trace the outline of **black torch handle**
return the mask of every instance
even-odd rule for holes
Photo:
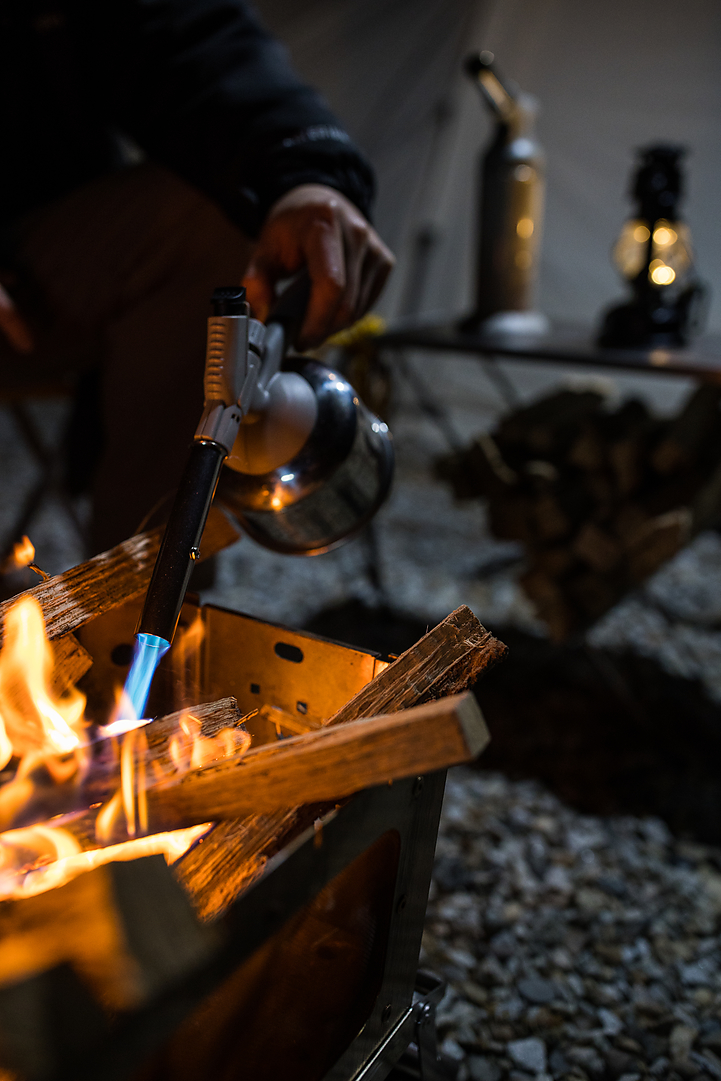
[[[224,447],[210,440],[204,440],[193,443],[173,505],[156,561],[137,632],[151,634],[172,642],[187,588],[192,568],[199,555],[200,542],[218,481],[222,465],[227,453]]]

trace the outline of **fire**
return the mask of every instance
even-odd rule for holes
[[[45,580],[50,576],[35,564],[35,548],[28,536],[24,535],[21,540],[15,543],[12,551],[5,561],[2,565],[2,573],[6,573],[28,567]]]
[[[118,789],[100,808],[95,819],[95,848],[81,829],[82,843],[73,833],[72,819],[58,819],[0,833],[0,899],[26,897],[53,888],[98,865],[162,852],[170,864],[180,857],[212,824],[149,835],[147,785],[174,784],[187,771],[247,749],[251,737],[241,728],[227,728],[211,736],[203,735],[200,721],[186,709],[162,754],[149,750],[144,719],[131,721],[117,740],[109,723],[100,733],[114,735],[97,746],[115,749],[113,760],[120,773]],[[9,825],[79,811],[82,783],[93,766],[93,747],[88,741],[84,694],[74,687],[57,690],[54,652],[46,636],[42,611],[34,596],[22,595],[5,615],[3,647],[0,651],[0,770],[15,770],[10,780],[0,786],[0,821]],[[190,678],[203,633],[202,622],[195,623],[181,640],[177,665],[183,677],[183,694],[191,693]],[[124,708],[121,695],[113,717],[122,716]]]
[[[151,855],[162,854],[169,865],[175,862],[210,829],[212,824],[207,823],[193,827],[156,834],[101,848],[82,851],[79,842],[66,830],[45,824],[0,834],[0,900],[26,898],[65,884],[80,874],[112,861],[127,861]]]
[[[8,565],[19,569],[27,566],[34,562],[35,556],[35,548],[28,536],[24,535],[19,542],[15,543],[11,554],[7,561]]]
[[[4,641],[0,657],[0,769],[4,768],[13,756],[20,758],[26,773],[30,759],[34,764],[41,760],[52,770],[54,758],[72,757],[74,767],[80,764],[85,725],[84,720],[85,696],[74,687],[59,695],[53,690],[52,677],[55,663],[52,648],[46,637],[42,609],[33,596],[22,596],[6,615],[4,627]]]
[[[200,722],[188,712],[180,721],[179,731],[169,743],[169,753],[178,774],[180,775],[190,769],[197,769],[228,756],[240,753],[249,747],[251,737],[245,730],[225,728],[215,736],[207,737],[202,736]]]

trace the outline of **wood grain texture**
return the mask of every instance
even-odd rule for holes
[[[370,682],[330,720],[334,724],[414,706],[440,696],[465,690],[506,655],[507,648],[486,630],[467,607],[462,606],[434,628]],[[207,837],[174,865],[174,872],[188,894],[197,913],[205,920],[216,919],[238,895],[261,875],[266,862],[312,823],[317,814],[317,807],[300,806],[286,811],[282,810],[219,823]]]
[[[145,768],[148,786],[158,783],[157,778],[163,775],[172,775],[176,768],[170,749],[171,740],[181,732],[180,724],[184,717],[190,716],[200,723],[202,736],[207,740],[218,735],[224,729],[233,729],[242,726],[243,717],[233,696],[175,712],[153,720],[138,730],[138,736],[142,735],[147,743],[147,752],[145,756]],[[105,741],[109,754],[97,756],[82,788],[81,801],[82,806],[105,802],[112,797],[120,783],[120,772],[118,758],[110,741]],[[218,744],[213,750],[210,745],[205,744],[205,761],[222,759],[225,752],[222,744]],[[94,823],[95,812],[90,812],[89,816]]]
[[[31,784],[19,783],[18,797],[14,797],[14,781],[3,786],[0,802],[0,830],[14,829],[44,821],[56,815],[83,812],[68,829],[81,841],[83,848],[94,848],[96,810],[86,810],[92,806],[106,803],[118,789],[120,782],[120,765],[114,741],[105,740],[95,745],[93,760],[87,775],[80,785],[73,778],[59,785],[42,768],[34,771]],[[234,697],[226,698],[157,718],[138,730],[147,740],[146,773],[150,785],[156,776],[171,773],[175,768],[169,749],[170,739],[178,733],[181,718],[188,712],[200,722],[202,735],[207,738],[215,736],[224,728],[238,728],[243,719]],[[220,743],[216,750],[218,760],[223,756],[224,748]],[[206,761],[213,750],[209,744],[205,746]]]
[[[52,685],[55,692],[61,694],[70,686],[74,686],[77,682],[89,669],[92,665],[93,661],[89,653],[80,643],[74,635],[70,633],[56,639],[53,643],[53,649],[55,660],[55,668],[52,679]]]
[[[162,535],[161,528],[129,538],[114,548],[33,587],[26,592],[37,599],[43,611],[48,637],[52,640],[62,637],[90,620],[143,593],[149,583]],[[201,558],[207,558],[233,543],[240,534],[220,509],[212,507],[201,543]],[[5,614],[18,598],[13,598],[0,604],[0,622],[4,621]]]
[[[224,728],[234,728],[242,724],[243,719],[235,697],[229,696],[212,702],[189,707],[155,719],[144,727],[150,758],[157,758],[166,754],[169,741],[177,733],[181,720],[189,715],[201,724],[201,736],[211,738],[219,734]]]
[[[474,759],[488,741],[488,732],[473,694],[466,693],[395,713],[313,731],[250,751],[238,759],[231,758],[189,773],[174,785],[148,789],[148,810],[151,833],[214,820],[236,818],[252,812],[268,812],[305,803],[339,800],[365,788],[429,772]]]
[[[507,651],[507,647],[483,627],[468,607],[461,606],[440,623],[378,675],[336,713],[327,723],[333,725],[406,708],[460,692],[468,687],[503,658]]]

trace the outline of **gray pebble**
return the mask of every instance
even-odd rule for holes
[[[658,820],[583,815],[565,806],[536,781],[512,782],[501,776],[458,767],[449,773],[445,808],[438,843],[438,869],[429,902],[423,964],[450,979],[451,988],[438,1012],[444,1045],[461,1065],[461,1081],[546,1081],[576,1078],[592,1081],[703,1081],[721,1081],[721,853],[707,845],[674,839]],[[476,1051],[466,1057],[463,1046]]]
[[[465,1053],[457,1041],[451,1037],[447,1037],[441,1044],[439,1049],[441,1053],[458,1062],[463,1061],[465,1057]]]
[[[517,987],[521,994],[529,1001],[536,1004],[545,1004],[551,1002],[557,995],[556,985],[550,981],[541,978],[537,976],[532,976],[518,981]]]
[[[604,1033],[613,1036],[618,1035],[623,1029],[624,1025],[618,1015],[608,1009],[602,1007],[598,1009],[598,1016]]]
[[[602,1077],[605,1072],[606,1065],[603,1059],[597,1051],[591,1047],[576,1047],[566,1050],[566,1056],[571,1063],[582,1067],[591,1077],[598,1078]]]
[[[470,1055],[467,1060],[467,1065],[471,1081],[500,1081],[503,1072],[497,1061],[491,1058],[484,1056]]]
[[[507,1050],[510,1057],[517,1066],[534,1074],[545,1073],[546,1069],[546,1047],[542,1040],[536,1037],[526,1037],[528,1038],[509,1041],[507,1045]]]
[[[677,1024],[673,1028],[670,1034],[669,1041],[669,1049],[671,1057],[674,1062],[681,1061],[686,1059],[698,1035],[698,1030],[694,1027],[683,1024]]]
[[[562,1051],[557,1048],[550,1054],[548,1062],[548,1067],[552,1075],[555,1077],[565,1074],[569,1072],[569,1063]]]

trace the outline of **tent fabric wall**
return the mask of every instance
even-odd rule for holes
[[[391,315],[411,305],[408,292],[417,234],[425,228],[435,237],[422,296],[411,298],[414,308],[460,312],[470,305],[477,156],[490,134],[490,123],[476,91],[461,74],[461,59],[469,49],[491,48],[502,71],[540,100],[539,136],[547,154],[547,204],[538,305],[552,316],[575,321],[595,321],[601,309],[623,292],[610,260],[610,250],[630,204],[626,195],[635,149],[655,141],[676,141],[688,146],[686,215],[694,237],[699,274],[712,286],[711,329],[721,330],[721,7],[716,0],[606,0],[602,5],[585,0],[294,0],[260,0],[257,6],[264,20],[287,44],[302,75],[319,86],[374,163],[380,180],[376,224],[398,255],[398,267],[382,306]]]

